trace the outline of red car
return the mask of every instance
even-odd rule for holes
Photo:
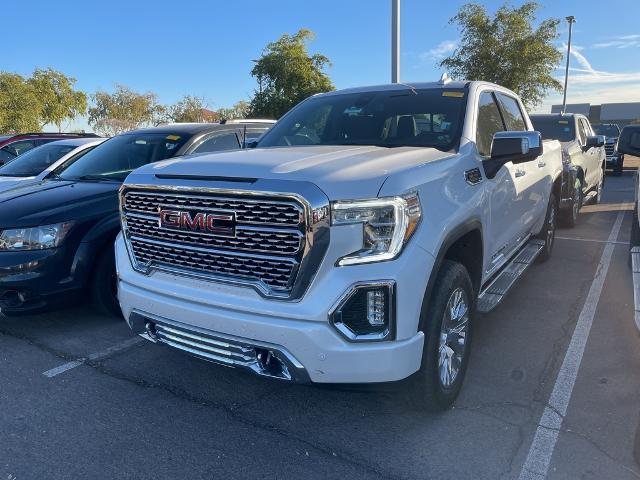
[[[0,166],[31,149],[50,142],[67,138],[88,137],[99,137],[95,134],[73,133],[24,133],[22,134],[0,135]]]

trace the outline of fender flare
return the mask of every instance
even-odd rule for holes
[[[433,292],[438,275],[446,254],[450,247],[457,241],[465,235],[475,230],[479,230],[483,243],[484,241],[483,228],[480,219],[476,218],[471,218],[449,231],[442,242],[435,258],[433,267],[427,283],[423,299],[418,327],[418,331],[425,331],[424,319],[427,318],[425,314]],[[480,292],[474,292],[476,296]]]

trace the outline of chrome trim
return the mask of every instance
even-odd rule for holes
[[[328,316],[329,322],[347,341],[355,343],[360,342],[371,342],[391,340],[395,337],[396,295],[396,282],[393,280],[381,280],[377,281],[367,281],[357,282],[351,285],[347,290],[338,300],[329,311]],[[334,321],[334,315],[356,294],[358,290],[376,287],[387,287],[388,295],[387,301],[390,306],[388,328],[382,332],[369,334],[355,334],[349,327],[343,323],[338,321]]]
[[[309,383],[310,379],[304,366],[285,348],[279,345],[248,339],[211,331],[165,318],[160,316],[134,309],[127,320],[128,325],[134,333],[154,343],[162,344],[185,352],[204,360],[229,367],[245,369],[261,376],[302,383]],[[281,370],[276,372],[270,371],[264,367],[259,356],[261,350],[271,353]]]
[[[120,214],[123,236],[132,267],[140,273],[148,275],[155,271],[163,271],[168,273],[239,286],[246,286],[252,288],[264,297],[276,300],[297,301],[301,299],[311,283],[324,257],[329,245],[330,230],[329,199],[316,185],[308,182],[260,179],[249,184],[247,189],[237,188],[237,183],[214,180],[208,181],[201,178],[190,180],[183,177],[174,179],[166,178],[158,179],[154,176],[146,174],[138,174],[134,172],[128,177],[129,181],[121,186],[119,198]],[[302,206],[304,218],[304,247],[296,271],[292,272],[289,290],[285,291],[274,289],[261,282],[227,276],[223,276],[161,265],[139,265],[133,252],[124,209],[125,194],[128,190],[167,192],[171,194],[197,195],[198,193],[247,197],[249,201],[258,201],[257,197],[272,198],[277,201],[293,201]],[[241,256],[235,250],[231,256]],[[181,248],[191,248],[181,243]],[[284,258],[274,257],[280,262]],[[261,258],[260,254],[250,256]],[[220,251],[219,254],[229,253]]]

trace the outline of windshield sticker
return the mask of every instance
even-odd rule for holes
[[[170,135],[166,136],[166,139],[172,141],[178,141],[180,138],[180,136],[176,135]]]
[[[443,91],[442,96],[445,97],[451,97],[460,98],[464,97],[464,92],[458,91]]]
[[[566,124],[570,123],[566,120],[561,120],[557,122],[560,124]]]
[[[165,145],[165,147],[167,150],[171,150],[177,147],[177,144],[173,143],[168,143],[168,141]]]

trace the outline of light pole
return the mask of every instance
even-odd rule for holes
[[[400,0],[392,0],[392,46],[391,51],[392,73],[392,77],[391,79],[392,83],[400,83],[400,7]]]
[[[572,30],[572,26],[576,21],[575,16],[567,16],[566,19],[569,25],[569,32],[567,52],[566,66],[565,75],[564,89],[563,94],[563,99],[562,114],[566,113],[566,108],[567,86],[568,82],[569,68],[571,48]]]

